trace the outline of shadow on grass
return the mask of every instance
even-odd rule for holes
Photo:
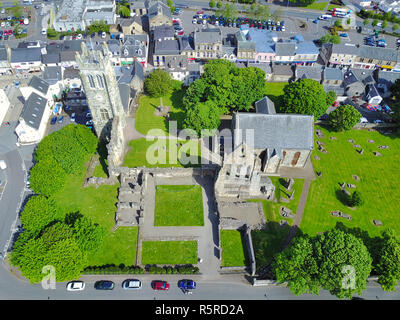
[[[106,162],[108,155],[108,151],[105,142],[101,140],[98,145],[97,150],[97,151],[99,155],[99,161],[101,166],[104,173],[108,176],[108,166]]]
[[[348,206],[349,200],[349,196],[348,196],[340,189],[336,189],[335,193],[337,198],[343,205]]]
[[[165,118],[165,125],[167,129],[168,132],[169,130],[169,121],[176,121],[177,123],[177,129],[182,129],[183,127],[183,122],[185,118],[185,110],[183,106],[182,100],[186,89],[185,89],[181,87],[176,87],[173,91],[170,98],[171,100],[172,106],[174,110],[169,113],[170,117],[169,119]]]

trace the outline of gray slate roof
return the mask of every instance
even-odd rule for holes
[[[60,66],[53,66],[49,67],[45,67],[42,76],[44,81],[45,80],[48,84],[52,85],[57,83],[58,81],[62,80],[62,71]]]
[[[6,49],[4,45],[1,45],[0,48],[0,61],[7,61],[8,59],[7,49]]]
[[[154,27],[154,31],[153,36],[154,34],[154,40],[169,38],[174,38],[175,31],[173,27],[174,26],[164,25],[160,25],[162,26],[158,26]]]
[[[159,15],[159,13],[171,19],[172,19],[172,16],[170,8],[167,5],[160,1],[157,1],[156,3],[151,6],[150,7],[148,10],[148,16],[150,20],[152,20]]]
[[[33,88],[45,95],[47,94],[49,88],[49,84],[45,81],[36,76],[33,76],[30,81],[28,85]]]
[[[23,110],[21,114],[21,118],[24,119],[25,123],[35,129],[39,129],[40,125],[44,112],[48,100],[40,96],[33,92],[29,97],[24,104]]]
[[[331,45],[332,49],[332,53],[340,54],[353,55],[358,56],[360,53],[360,48],[355,46],[350,45],[338,44],[333,44]]]
[[[272,69],[273,74],[278,75],[294,76],[293,75],[293,70],[291,65],[285,65],[277,64],[273,64]]]
[[[337,68],[332,68],[326,67],[324,71],[324,79],[327,80],[338,80],[342,81],[343,79],[343,73],[341,69]]]
[[[321,81],[322,75],[322,66],[296,66],[296,77],[300,79],[313,79],[317,81]]]
[[[239,145],[243,142],[246,142],[246,129],[254,129],[254,148],[259,149],[286,149],[309,150],[313,150],[313,116],[306,115],[284,114],[270,114],[248,113],[235,113],[235,119],[234,123],[239,125],[234,129],[242,129],[241,133],[238,137],[239,141],[235,141],[235,145]]]
[[[392,48],[387,48],[375,47],[364,45],[361,48],[360,53],[360,57],[372,59],[382,60],[393,61],[398,61],[398,54],[396,49]]]
[[[179,50],[179,45],[178,40],[163,40],[161,41],[156,41],[155,44],[154,50],[154,54],[174,55],[179,55],[180,51]]]
[[[41,49],[39,48],[12,48],[11,51],[11,61],[12,63],[25,62],[37,62],[41,61]]]
[[[276,56],[294,56],[296,52],[296,44],[294,43],[284,43],[279,42],[275,44],[275,50]]]
[[[220,29],[218,28],[208,28],[206,29],[202,29],[197,32],[194,32],[194,44],[196,45],[204,43],[222,43],[222,34]]]
[[[60,57],[59,53],[49,53],[42,55],[42,63],[45,64],[59,63],[60,61]]]
[[[266,96],[265,97],[255,102],[256,112],[256,113],[267,114],[276,114],[275,106],[273,102]]]
[[[270,63],[248,63],[248,67],[255,67],[259,68],[265,72],[265,74],[271,74],[272,72],[272,66],[271,68]]]

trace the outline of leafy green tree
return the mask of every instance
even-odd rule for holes
[[[340,44],[341,40],[340,41],[340,36],[336,35],[326,34],[322,36],[320,40],[322,44],[327,43]]]
[[[302,6],[306,6],[311,4],[315,2],[317,0],[289,0],[290,2],[298,4]]]
[[[130,9],[128,7],[121,5],[120,5],[118,10],[118,14],[125,18],[130,17]]]
[[[198,79],[197,79],[192,83],[190,85],[185,92],[185,93],[182,100],[183,102],[183,107],[186,109],[199,102],[204,102],[206,99],[206,93],[207,85],[206,81],[201,78],[200,78]]]
[[[30,172],[30,183],[31,188],[35,193],[39,193],[46,196],[50,196],[59,190],[63,188],[65,181],[66,173],[57,163],[53,158],[49,158],[36,163],[33,167]]]
[[[186,109],[185,119],[183,125],[184,129],[194,129],[200,138],[202,130],[206,129],[210,130],[217,129],[220,124],[220,110],[214,101],[210,100],[204,102],[200,102],[193,105],[190,108]]]
[[[392,30],[395,31],[399,29],[399,25],[397,23],[392,25]]]
[[[372,259],[367,249],[362,240],[349,233],[336,229],[334,229],[316,237],[315,244],[315,258],[318,265],[319,283],[321,287],[340,298],[346,298],[350,299],[354,294],[362,295],[362,290],[366,289],[366,282],[372,270]]]
[[[387,28],[388,24],[388,23],[385,19],[382,23],[382,27],[383,29]]]
[[[372,26],[375,26],[373,27],[377,26],[378,22],[377,18],[376,20],[375,18],[372,23]]]
[[[351,130],[356,124],[360,122],[361,116],[360,112],[351,105],[345,105],[337,107],[333,112],[331,112],[328,117],[328,122],[331,127],[336,131]]]
[[[174,12],[176,8],[174,5],[173,1],[171,0],[167,0],[167,4],[169,7],[172,13],[173,12]]]
[[[336,20],[334,24],[335,27],[341,27],[342,25],[341,20]]]
[[[264,97],[265,93],[265,72],[259,68],[253,67],[246,68],[237,68],[235,71],[235,76],[232,82],[232,93],[236,96],[232,106],[236,110],[240,111],[244,110],[249,111],[254,102],[259,100]]]
[[[333,105],[337,98],[337,95],[335,91],[329,91],[326,95],[326,101],[328,106],[329,106]]]
[[[306,235],[302,235],[294,238],[288,247],[277,255],[272,265],[277,281],[282,283],[287,282],[290,291],[296,295],[300,295],[306,293],[318,294],[320,290],[319,281],[318,266],[315,258],[312,239]]]
[[[282,111],[286,113],[292,113],[313,115],[316,120],[325,113],[327,109],[326,98],[326,94],[322,85],[318,82],[314,80],[310,79],[301,79],[297,81],[289,84],[283,89],[284,93],[283,102],[284,107],[282,107]]]
[[[59,221],[63,220],[64,216],[60,209],[52,198],[48,198],[42,195],[38,195],[30,198],[25,206],[20,218],[21,223],[25,230],[32,232],[38,232],[48,225],[52,222],[57,220]]]
[[[173,88],[172,78],[171,77],[169,73],[165,71],[160,69],[156,69],[145,79],[145,83],[144,83],[146,91],[152,96],[155,97],[161,97],[171,92]]]
[[[216,0],[210,0],[209,2],[209,6],[210,8],[214,8],[216,6],[215,1]]]
[[[223,5],[222,2],[223,1],[218,1],[216,6],[217,6],[218,9],[221,9]]]
[[[82,148],[86,153],[87,154],[92,154],[96,152],[98,143],[98,139],[88,127],[83,125],[72,125],[71,128],[73,128],[77,142],[79,143]]]
[[[364,200],[361,195],[360,192],[356,191],[354,191],[351,197],[350,201],[350,205],[353,207],[362,206],[364,202]]]
[[[81,217],[75,221],[73,226],[74,234],[76,241],[82,252],[92,252],[97,250],[103,243],[104,238],[106,233],[105,229],[97,224],[93,223],[89,218],[85,217]]]
[[[400,241],[398,237],[392,229],[387,229],[383,234],[383,244],[381,249],[379,253],[379,260],[376,267],[376,271],[379,275],[378,281],[381,285],[383,290],[388,291],[395,291],[397,286],[398,281],[400,281]]]
[[[369,19],[365,19],[363,22],[363,23],[365,26],[369,24],[370,22],[370,20]]]

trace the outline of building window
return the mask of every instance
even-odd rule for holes
[[[103,80],[101,75],[97,75],[97,80],[100,88],[104,88],[104,85]]]
[[[88,80],[91,88],[95,88],[95,84],[94,81],[93,76],[89,74],[88,76]]]
[[[296,152],[294,155],[293,159],[291,164],[293,165],[291,166],[295,166],[297,163],[300,157],[300,152]]]
[[[100,109],[100,116],[103,121],[108,121],[109,119],[109,115],[107,110],[103,108],[104,109]]]

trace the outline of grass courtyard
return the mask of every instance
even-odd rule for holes
[[[133,140],[129,142],[130,151],[126,155],[124,161],[123,166],[132,167],[193,167],[200,166],[201,160],[201,145],[199,141],[195,140],[182,141],[180,140],[160,139],[153,141],[148,141],[144,138]]]
[[[113,232],[112,229],[115,223],[115,218],[117,195],[119,184],[111,186],[100,186],[97,190],[92,186],[85,188],[82,187],[85,174],[84,171],[79,174],[67,176],[65,186],[57,193],[53,196],[57,203],[64,212],[78,212],[90,218],[96,223],[104,227],[108,231],[102,247],[88,257],[89,266],[99,266],[109,264],[113,264],[118,265],[122,263],[126,265],[133,265],[136,259],[137,227],[129,227],[119,228]]]
[[[243,236],[241,232],[237,230],[221,230],[220,233],[222,252],[222,259],[221,266],[225,267],[242,266],[246,266],[248,263],[248,257],[247,250]]]
[[[315,127],[324,133],[325,138],[321,139],[315,136],[315,140],[324,142],[328,155],[318,151],[316,143],[312,156],[312,160],[315,171],[321,171],[323,176],[312,182],[300,228],[303,232],[312,235],[331,229],[339,221],[349,227],[357,227],[368,232],[370,236],[378,236],[383,229],[392,228],[400,234],[400,216],[398,208],[400,203],[400,195],[397,191],[400,187],[400,169],[399,165],[400,155],[400,143],[399,134],[388,135],[362,130],[354,130],[338,133],[329,131],[320,127]],[[348,208],[341,200],[341,193],[339,184],[344,182],[356,185],[356,189],[348,189],[351,193],[356,190],[361,193],[365,201],[364,205],[355,209]],[[352,220],[332,217],[329,212],[339,210],[352,216]],[[349,141],[351,138],[365,150],[361,156]],[[383,226],[379,227],[373,226],[372,219],[383,221]],[[381,145],[389,145],[389,150],[377,148]],[[378,157],[373,154],[375,150],[383,155]],[[354,180],[353,175],[360,177],[360,181]],[[335,136],[338,140],[330,140],[330,136]],[[315,160],[316,155],[322,160]],[[373,140],[374,144],[367,141]]]
[[[283,105],[283,98],[284,90],[283,92],[284,87],[289,84],[286,82],[267,82],[266,85],[266,92],[265,94],[274,102],[276,109],[277,112],[280,112],[281,108]]]
[[[303,7],[305,8],[308,9],[323,11],[327,7],[328,3],[329,2],[315,2],[309,5]]]
[[[171,265],[180,264],[197,264],[197,241],[142,241],[142,264],[167,264]]]
[[[165,133],[162,135],[169,135],[169,127],[165,117],[155,115],[154,113],[156,109],[160,104],[160,98],[154,98],[144,95],[140,97],[138,110],[136,115],[135,126],[137,131],[147,136],[149,130],[154,129],[161,129]],[[174,81],[174,89],[171,94],[169,94],[163,97],[163,106],[167,106],[170,107],[170,120],[177,121],[178,130],[182,128],[182,123],[185,114],[183,109],[182,100],[185,90],[181,85],[182,85],[180,81]]]
[[[202,188],[198,185],[156,185],[155,210],[155,219],[154,226],[204,226],[204,218],[202,194]]]
[[[304,181],[303,179],[295,179],[292,191],[290,192],[295,192],[294,199],[287,203],[278,201],[276,202],[265,200],[252,199],[248,201],[253,201],[262,202],[265,216],[267,223],[267,228],[264,230],[252,230],[252,237],[257,269],[262,266],[268,264],[276,253],[280,252],[282,245],[288,234],[290,226],[293,224],[293,218],[283,218],[279,211],[281,206],[285,206],[291,210],[293,215],[295,215],[301,195],[303,189]],[[283,184],[284,182],[280,177],[270,177],[272,182],[275,186],[275,193],[276,199],[280,199],[281,197],[287,197],[287,192]],[[281,220],[286,220],[289,224],[286,226],[280,226],[279,223]]]

